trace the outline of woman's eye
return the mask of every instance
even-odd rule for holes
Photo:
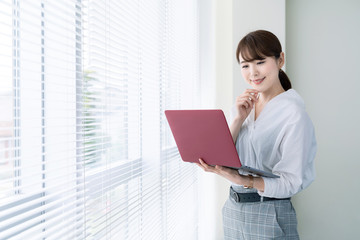
[[[261,61],[257,63],[259,65],[265,63],[265,61]]]
[[[247,65],[243,65],[242,68],[247,68],[249,66]]]

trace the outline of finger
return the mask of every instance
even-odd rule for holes
[[[246,109],[250,109],[248,108],[252,109],[253,105],[253,102],[248,99],[244,99],[236,104],[238,105],[236,106]]]
[[[208,166],[203,160],[203,159],[200,158],[198,159],[202,167],[206,169]]]
[[[239,102],[250,100],[248,101],[256,102],[258,101],[258,97],[257,99],[256,95],[248,94],[243,95],[239,96],[236,100],[236,102],[237,102],[241,103]]]
[[[257,95],[253,94],[249,94],[249,95],[248,99],[253,102],[258,102],[258,100]]]
[[[248,89],[236,98],[237,101],[245,98],[249,99],[250,98],[254,100],[255,102],[258,99],[259,91],[252,89]]]
[[[247,100],[246,102],[245,100],[244,105],[246,108],[247,110],[249,108],[251,103],[250,104]]]
[[[237,101],[242,99],[245,98],[254,97],[255,100],[259,92],[256,90],[246,90],[246,91],[241,94],[242,95],[237,96],[236,101],[237,99]]]
[[[253,106],[253,102],[251,100],[247,99],[245,101],[247,105],[248,106],[245,108],[249,109],[247,108],[252,108]]]
[[[205,171],[205,169],[201,164],[197,163],[195,164],[201,168],[201,169]]]
[[[251,93],[255,94],[259,93],[259,91],[255,89],[247,89],[243,92],[246,93]]]
[[[201,165],[206,165],[206,163],[201,159],[203,158],[200,158],[198,159]]]
[[[245,98],[250,100],[256,102],[258,101],[258,97],[259,93],[256,91],[257,92],[252,92],[244,93],[243,95]]]
[[[248,96],[250,100],[251,98],[251,101],[256,102],[258,101],[258,96],[257,98],[258,94],[249,94]]]
[[[199,161],[201,164],[205,171],[210,172],[214,172],[214,170],[215,168],[211,166],[206,163],[200,158]]]
[[[232,170],[226,167],[217,165],[216,164],[214,172],[219,175],[223,177],[227,178],[232,175]]]
[[[243,96],[237,100],[236,103],[238,105],[243,106],[241,105],[246,105],[246,103],[250,104],[251,102],[250,97],[248,96]]]
[[[246,100],[245,100],[243,101],[239,103],[238,102],[238,106],[246,109],[249,107],[249,102],[248,104]]]
[[[219,165],[216,165],[215,168],[216,169],[220,171],[223,171],[224,169],[224,167]]]

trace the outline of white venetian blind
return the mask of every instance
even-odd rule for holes
[[[6,0],[0,2],[0,217],[0,239],[197,239],[197,186],[196,167],[181,161],[164,115],[164,109],[195,108],[198,101],[197,86],[199,77],[198,24],[197,1],[163,0],[90,0],[34,1]]]
[[[76,239],[83,224],[77,219],[83,218],[84,191],[78,186],[81,167],[78,162],[77,149],[78,136],[80,127],[77,123],[77,84],[81,82],[81,19],[81,6],[79,1],[0,1],[1,42],[0,47],[1,80],[1,125],[0,148],[1,155],[0,174],[0,239],[59,239],[64,236]]]

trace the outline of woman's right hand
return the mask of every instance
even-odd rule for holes
[[[242,122],[245,121],[245,120],[250,113],[256,102],[258,102],[258,97],[259,91],[258,91],[254,89],[246,89],[242,94],[237,97],[235,102],[236,112],[237,110],[235,117],[240,119]]]

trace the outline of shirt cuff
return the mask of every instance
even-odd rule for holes
[[[269,197],[278,197],[279,199],[279,196],[276,196],[278,183],[279,179],[273,178],[263,177],[264,183],[264,191],[258,191],[258,193],[260,196]]]

